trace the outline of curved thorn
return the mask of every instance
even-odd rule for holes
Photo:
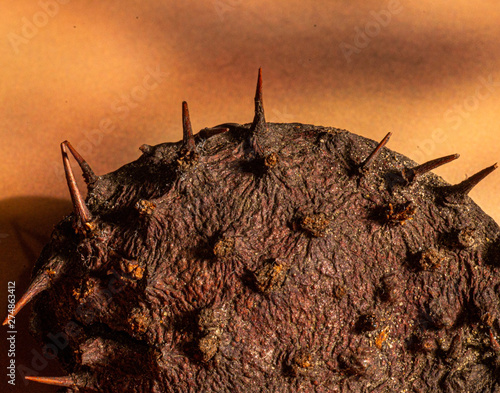
[[[7,316],[2,325],[7,325],[11,319],[17,315],[29,302],[39,294],[45,290],[50,286],[50,278],[48,274],[44,272],[38,276],[31,284],[28,289],[19,301],[15,304],[14,311]]]
[[[84,179],[87,184],[89,184],[94,183],[97,179],[97,177],[93,171],[90,166],[76,150],[68,141],[64,142],[78,163],[82,170]]]
[[[475,186],[498,167],[497,162],[495,164],[482,170],[475,174],[458,184],[447,187],[446,191],[445,200],[449,202],[456,202],[457,198],[462,198],[466,196]]]
[[[76,384],[72,377],[68,376],[62,377],[45,377],[29,376],[25,376],[25,380],[33,381],[49,385],[68,387],[74,388],[78,386]]]
[[[67,149],[68,141],[61,142],[61,147],[63,162],[64,167],[68,186],[71,196],[75,213],[80,220],[83,225],[90,222],[92,220],[92,216],[85,203],[80,192],[76,183],[67,153]]]
[[[373,151],[359,166],[359,168],[361,172],[367,170],[370,165],[375,158],[377,157],[380,152],[381,149],[386,145],[390,138],[392,134],[390,131],[377,146]]]
[[[258,78],[255,97],[254,102],[255,100],[255,113],[254,118],[251,129],[255,132],[264,131],[266,128],[266,123],[265,119],[263,102],[262,87],[262,70],[260,67],[258,73]]]
[[[183,100],[182,105],[182,111],[183,133],[183,143],[185,148],[189,151],[195,151],[195,143],[192,130],[189,113],[187,102]]]
[[[416,178],[438,167],[448,163],[459,158],[461,156],[458,154],[450,155],[432,160],[420,165],[413,168],[404,168],[402,172],[403,178],[409,183],[413,182]]]

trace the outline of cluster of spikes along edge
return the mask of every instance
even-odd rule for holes
[[[84,233],[93,228],[93,216],[86,205],[81,193],[77,186],[68,155],[69,150],[81,168],[85,182],[90,187],[98,178],[89,165],[67,140],[61,143],[62,158],[68,186],[77,220],[77,225]],[[443,187],[443,197],[446,202],[455,203],[462,199],[482,180],[497,168],[497,163],[480,171],[458,184]],[[251,128],[252,138],[251,143],[258,156],[263,154],[262,150],[258,144],[256,137],[267,129],[264,112],[262,89],[262,71],[259,67],[255,99],[255,113]],[[3,325],[7,325],[10,319],[16,316],[18,312],[40,293],[49,288],[51,284],[51,272],[44,271],[35,278],[24,295],[16,304],[13,312],[4,320]],[[459,158],[459,154],[454,154],[432,160],[412,168],[403,168],[401,175],[406,184],[410,184],[418,177],[436,168]],[[48,377],[26,376],[26,380],[52,385],[77,388],[87,383],[82,376]],[[183,139],[183,151],[188,154],[194,154],[196,147],[187,104],[184,100],[182,107]],[[370,166],[393,134],[389,132],[376,147],[371,154],[354,168],[354,172],[361,176],[368,171]],[[200,131],[200,136],[207,137],[229,131],[229,129],[222,126]],[[147,145],[142,145],[139,150],[146,152],[152,148]]]

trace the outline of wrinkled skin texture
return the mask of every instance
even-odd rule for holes
[[[68,343],[58,357],[83,392],[411,392],[500,392],[500,288],[499,227],[468,197],[451,205],[440,198],[445,181],[430,173],[405,186],[400,171],[417,164],[385,147],[364,175],[353,173],[353,168],[370,154],[377,143],[343,130],[308,125],[267,123],[267,129],[254,136],[264,156],[276,153],[267,160],[255,153],[249,126],[231,126],[229,131],[206,139],[196,136],[196,155],[184,156],[182,143],[166,143],[151,148],[136,161],[100,178],[90,186],[87,204],[94,218],[90,233],[75,233],[75,215],[69,216],[56,227],[51,240],[38,261],[34,274],[51,271],[51,287],[35,299],[32,328],[46,342],[48,333],[64,333]]]

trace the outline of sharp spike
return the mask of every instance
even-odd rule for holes
[[[266,123],[265,119],[263,102],[262,87],[262,70],[260,67],[258,73],[258,78],[255,97],[255,113],[254,118],[251,129],[255,132],[260,132],[265,131],[266,127]]]
[[[44,272],[40,275],[34,280],[20,300],[15,305],[13,313],[8,315],[4,321],[2,325],[7,325],[10,319],[16,316],[19,312],[22,309],[35,297],[40,293],[47,289],[50,285],[50,278],[48,274]]]
[[[64,142],[78,163],[82,170],[84,179],[87,184],[91,184],[95,182],[97,179],[97,177],[93,171],[90,166],[76,150],[68,141]]]
[[[393,133],[389,132],[378,145],[373,151],[359,166],[359,171],[362,172],[366,171],[372,162],[378,155],[379,154],[381,149],[386,145],[390,138],[392,134]]]
[[[63,161],[68,187],[69,188],[75,212],[81,223],[84,226],[92,221],[92,216],[85,203],[79,190],[74,177],[67,152],[67,148],[68,142],[66,141],[61,144],[61,149],[62,153]]]
[[[183,143],[185,148],[189,151],[195,151],[195,143],[192,130],[189,113],[187,102],[183,100],[182,105],[182,111],[183,133]]]
[[[45,384],[50,385],[66,387],[75,388],[77,387],[77,385],[72,377],[68,376],[60,377],[45,377],[29,376],[25,376],[26,381],[27,380]]]
[[[402,174],[403,178],[409,183],[411,183],[418,177],[438,167],[448,163],[459,158],[461,156],[458,154],[450,155],[432,160],[420,165],[413,168],[407,168],[403,169]]]
[[[445,188],[445,201],[453,203],[455,202],[459,202],[460,199],[464,197],[481,181],[498,167],[497,162],[495,164],[482,170],[475,174],[458,184],[451,186]]]

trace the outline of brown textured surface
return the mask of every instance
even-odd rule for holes
[[[40,9],[37,1],[18,1],[3,12],[1,18],[2,96],[0,185],[0,215],[2,292],[8,279],[16,279],[19,297],[26,287],[29,271],[52,227],[71,208],[62,172],[59,143],[68,138],[101,175],[139,157],[138,146],[181,139],[180,101],[189,101],[194,130],[228,121],[245,123],[252,120],[255,69],[263,66],[267,121],[295,121],[341,127],[377,140],[388,131],[394,131],[389,147],[420,162],[439,156],[459,152],[462,158],[437,171],[452,184],[498,160],[498,85],[480,92],[477,105],[463,110],[485,78],[500,82],[498,41],[500,6],[494,1],[439,3],[428,1],[402,1],[403,9],[349,64],[338,49],[341,42],[352,43],[356,27],[363,29],[372,18],[371,13],[388,7],[376,1],[304,4],[300,2],[251,2],[218,0],[204,4],[165,2],[155,6],[123,1],[88,5],[71,2],[60,6],[59,12],[15,53],[7,37],[10,32],[21,34],[22,18],[31,19]],[[493,218],[500,219],[496,199],[500,186],[496,173],[471,193],[474,198]],[[130,95],[148,73],[148,66],[169,74],[137,104],[125,111],[123,95]],[[18,353],[28,364],[33,343],[25,332],[18,334]],[[112,121],[113,131],[90,134],[106,119]],[[18,391],[41,391],[39,387],[18,385]],[[0,295],[0,306],[5,310],[5,293]],[[19,325],[26,326],[26,315],[19,316]],[[447,111],[462,110],[460,117]]]
[[[74,232],[82,224],[72,215],[59,224],[39,266],[37,278],[50,275],[51,286],[36,299],[34,330],[42,338],[61,331],[71,338],[61,355],[69,372],[82,376],[96,391],[141,393],[222,392],[316,392],[482,392],[499,390],[500,351],[495,337],[500,337],[499,276],[500,262],[496,253],[500,228],[467,197],[450,194],[450,187],[435,175],[423,175],[407,185],[400,172],[416,163],[383,147],[360,176],[352,172],[374,150],[377,143],[338,129],[257,122],[261,127],[252,134],[246,125],[205,140],[197,139],[195,160],[182,143],[159,145],[130,164],[91,183],[87,205],[93,216],[90,233]],[[230,254],[218,257],[213,246],[223,240],[234,239]],[[274,153],[278,163],[269,168],[261,156],[255,157],[255,145],[266,155]],[[140,199],[154,203],[155,209],[147,215],[135,207]],[[421,349],[423,342],[436,345],[436,349]],[[345,295],[338,299],[336,287],[345,288]],[[444,199],[451,195],[457,196],[451,204]]]

